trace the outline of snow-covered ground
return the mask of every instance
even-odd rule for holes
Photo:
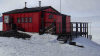
[[[35,33],[31,36],[33,37],[29,40],[17,39],[12,37],[10,38],[0,37],[0,56],[100,56],[100,45],[97,44],[89,40],[84,38],[85,37],[81,37],[79,38],[74,40],[78,45],[82,45],[85,47],[83,48],[79,48],[81,47],[74,46],[67,44],[61,44],[56,40],[57,36],[53,35],[46,34],[42,35],[37,35],[39,34]]]

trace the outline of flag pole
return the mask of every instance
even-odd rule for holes
[[[60,1],[60,14],[61,12],[61,0]]]

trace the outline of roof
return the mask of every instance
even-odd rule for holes
[[[10,14],[21,13],[34,12],[36,12],[41,11],[46,9],[51,8],[56,11],[56,12],[60,14],[60,12],[59,12],[52,7],[50,6],[46,6],[44,7],[40,7],[28,8],[21,9],[17,9],[10,11],[2,13],[5,14]]]

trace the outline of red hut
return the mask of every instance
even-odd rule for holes
[[[31,8],[17,9],[7,12],[3,13],[3,31],[7,31],[15,29],[20,30],[27,32],[36,32],[40,33],[49,32],[55,31],[55,33],[67,33],[71,31],[70,28],[70,16],[62,14],[53,8],[54,7],[48,6],[44,6],[46,7],[37,7]]]

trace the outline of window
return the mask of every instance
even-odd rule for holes
[[[52,19],[53,17],[53,15],[49,15],[49,19]]]
[[[4,23],[9,23],[9,16],[7,15],[5,16],[4,17]]]
[[[32,18],[30,16],[29,18],[29,22],[31,23],[32,22]]]
[[[17,18],[17,22],[20,23],[20,18]]]
[[[29,23],[27,22],[31,23],[32,21],[32,17],[27,18],[29,17],[22,18],[24,17],[20,18],[22,19],[18,18],[17,17],[17,22],[20,23],[20,22],[22,23],[26,22],[24,23]]]
[[[26,16],[25,20],[26,24],[28,22],[28,18]]]
[[[24,22],[24,18],[21,18],[21,22],[23,23]]]

